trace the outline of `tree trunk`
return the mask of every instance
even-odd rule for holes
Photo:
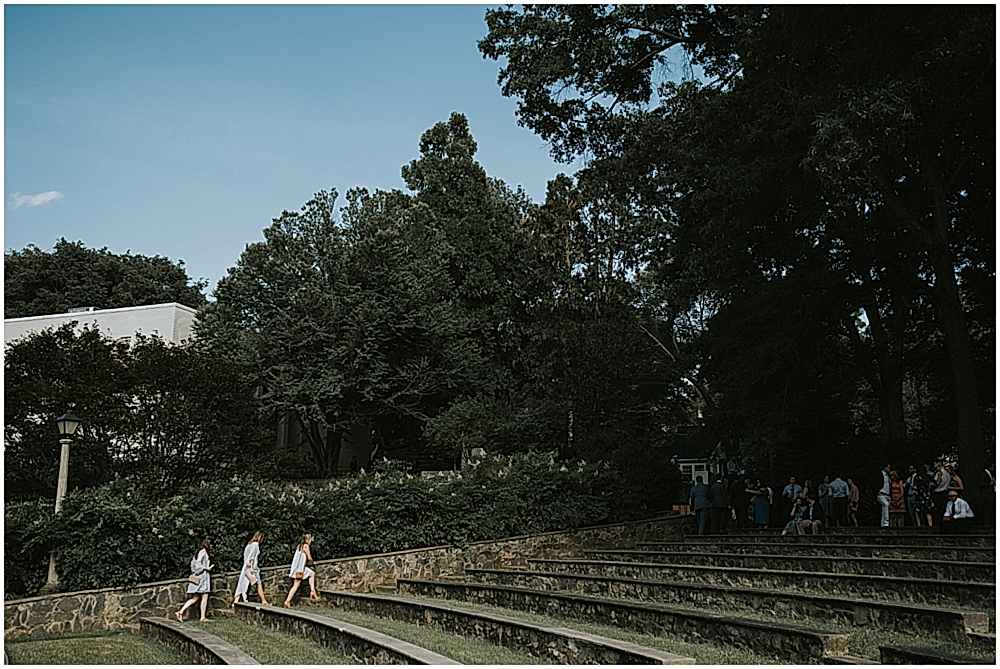
[[[965,487],[965,495],[976,513],[980,513],[982,496],[981,484],[984,475],[985,455],[977,382],[969,334],[956,280],[954,259],[949,246],[947,208],[941,183],[932,175],[929,179],[934,202],[934,209],[930,231],[929,255],[934,271],[934,287],[932,292],[938,321],[944,334],[953,380],[953,393],[957,418],[957,436],[960,470]]]
[[[903,407],[903,365],[901,340],[894,346],[890,339],[877,304],[872,303],[862,305],[869,323],[878,372],[875,378],[877,382],[875,389],[878,394],[880,414],[880,435],[884,450],[882,460],[888,457],[907,439]],[[903,322],[902,315],[896,314],[894,320],[897,325]]]

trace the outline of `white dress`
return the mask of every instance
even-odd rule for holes
[[[296,549],[291,565],[289,577],[294,579],[297,572],[303,572],[302,578],[308,580],[315,572],[310,568],[306,566],[306,554],[302,551],[301,546]]]
[[[247,544],[244,550],[243,563],[236,590],[236,597],[246,599],[246,595],[251,582],[250,576],[252,574],[255,581],[259,582],[260,576],[260,571],[258,561],[260,551],[258,542],[252,542]]]
[[[203,547],[194,559],[192,558],[190,566],[192,575],[199,576],[199,583],[189,582],[187,588],[187,594],[197,594],[208,593],[211,588],[211,584],[210,575],[208,570],[211,566],[209,555]]]

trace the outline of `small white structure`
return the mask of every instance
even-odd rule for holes
[[[191,339],[196,310],[178,303],[166,303],[153,305],[107,309],[81,309],[65,313],[16,318],[4,319],[4,343],[7,344],[31,333],[58,327],[75,320],[77,330],[87,327],[94,327],[114,339],[130,339],[137,333],[148,335],[156,334],[169,343],[179,343]]]

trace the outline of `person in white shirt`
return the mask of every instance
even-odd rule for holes
[[[970,505],[965,500],[961,498],[957,490],[951,490],[948,494],[948,500],[945,506],[941,528],[943,532],[961,532],[966,531],[973,521],[974,515]]]
[[[233,607],[239,601],[247,602],[247,593],[250,586],[255,586],[261,603],[266,606],[268,604],[260,578],[259,558],[260,554],[260,544],[265,540],[264,532],[256,531],[244,548],[243,563],[233,601]]]
[[[312,534],[303,535],[297,547],[293,557],[289,573],[289,578],[293,579],[293,584],[283,604],[284,608],[291,608],[293,599],[303,580],[308,582],[310,589],[309,599],[314,602],[319,600],[316,586],[315,571],[307,565],[313,562],[310,546],[313,540]]]
[[[880,527],[884,529],[889,527],[890,486],[890,478],[889,473],[891,470],[890,465],[887,465],[882,468],[882,485],[878,493],[877,498],[881,510]]]
[[[208,539],[202,541],[198,550],[192,558],[190,564],[191,573],[188,579],[186,593],[191,596],[174,615],[179,622],[183,622],[185,613],[189,608],[200,601],[201,622],[207,622],[206,614],[211,585],[210,570],[213,568],[209,554],[210,546]]]

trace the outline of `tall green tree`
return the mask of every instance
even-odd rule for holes
[[[65,312],[72,307],[116,308],[175,302],[197,309],[206,303],[204,291],[208,283],[202,279],[195,281],[189,277],[182,261],[173,261],[163,256],[145,256],[131,253],[115,254],[105,249],[91,249],[80,243],[59,239],[51,252],[32,246],[4,253],[4,318],[32,316]]]
[[[527,204],[525,198],[488,177],[474,158],[476,146],[464,117],[457,114],[427,131],[421,139],[420,157],[402,169],[411,192],[352,190],[338,221],[333,210],[334,194],[320,193],[299,212],[284,212],[265,233],[265,242],[249,247],[216,291],[217,302],[207,309],[198,334],[218,350],[233,346],[261,389],[259,405],[272,419],[291,411],[310,427],[308,437],[320,473],[333,473],[339,433],[360,421],[371,424],[380,445],[388,449],[422,441],[425,427],[452,403],[488,392],[502,375],[497,366],[514,349],[511,340],[513,313],[523,301],[525,271],[504,280],[500,270],[516,255],[515,229]]]
[[[168,490],[186,481],[224,478],[239,473],[271,474],[275,468],[273,436],[260,429],[248,400],[253,392],[232,364],[195,346],[173,346],[156,337],[137,336],[134,341],[112,340],[91,327],[77,332],[72,324],[42,331],[7,344],[4,357],[5,387],[5,494],[7,498],[54,494],[57,474],[59,447],[55,418],[71,410],[85,421],[72,443],[70,488],[93,486],[124,478],[137,478],[151,490]]]

